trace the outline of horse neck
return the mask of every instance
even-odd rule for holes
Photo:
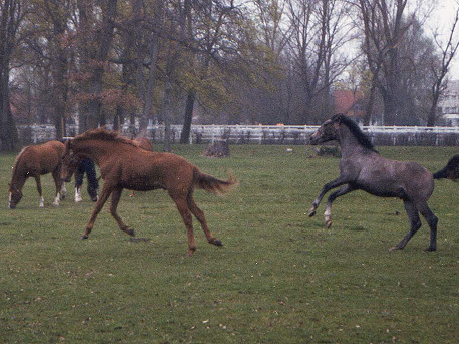
[[[357,151],[369,150],[360,143],[356,137],[349,128],[345,125],[340,125],[338,132],[338,140],[340,144],[341,148],[341,153],[343,157],[349,156]]]
[[[88,139],[74,144],[73,149],[75,153],[80,154],[91,159],[98,165],[108,156],[113,154],[113,145],[108,141],[98,140],[94,140]]]
[[[22,168],[23,167],[19,165],[17,166],[16,166],[13,172],[12,178],[10,183],[11,187],[21,191],[25,183],[26,179],[26,171]]]

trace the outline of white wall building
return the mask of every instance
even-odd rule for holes
[[[443,115],[442,118],[445,124],[453,126],[459,126],[459,80],[449,80],[447,87],[442,96],[439,100],[437,109],[437,113]]]

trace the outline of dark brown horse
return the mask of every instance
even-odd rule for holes
[[[52,173],[56,188],[56,194],[53,205],[59,205],[59,201],[61,196],[61,187],[62,189],[62,198],[65,197],[65,186],[60,177],[62,162],[62,156],[64,152],[64,144],[58,141],[53,140],[43,144],[26,146],[18,155],[12,168],[12,177],[9,186],[9,208],[15,208],[23,196],[22,191],[23,186],[29,177],[35,177],[38,192],[40,197],[40,207],[44,207],[44,199],[42,195],[42,190],[40,176],[48,173]]]
[[[456,181],[459,177],[459,155],[454,155],[448,162],[446,166],[442,169],[434,173],[434,179],[444,179],[442,178],[450,179]]]
[[[176,204],[187,229],[188,239],[188,254],[191,255],[196,249],[192,223],[192,214],[198,219],[204,231],[207,240],[211,245],[222,246],[221,241],[213,237],[208,228],[203,211],[196,204],[193,198],[193,191],[195,187],[214,193],[222,193],[238,183],[231,177],[225,181],[204,173],[181,157],[170,153],[160,153],[144,150],[135,145],[132,140],[121,136],[116,132],[100,128],[86,132],[66,142],[66,147],[63,162],[62,176],[65,181],[69,178],[81,157],[88,157],[98,164],[104,184],[98,200],[83,234],[82,239],[87,239],[92,229],[97,216],[109,196],[112,195],[110,211],[121,229],[130,236],[134,236],[134,231],[125,224],[117,213],[117,207],[123,188],[142,191],[146,191],[161,188],[167,190],[170,196]]]
[[[340,167],[341,174],[338,178],[326,184],[310,208],[308,215],[312,216],[316,214],[316,210],[325,194],[332,189],[340,186],[342,187],[329,196],[325,214],[326,226],[331,227],[332,202],[338,197],[358,189],[364,190],[376,196],[401,198],[404,202],[405,207],[411,223],[410,231],[402,241],[391,250],[403,249],[421,226],[419,212],[424,216],[430,227],[430,245],[427,251],[435,251],[438,219],[430,209],[427,202],[434,189],[434,183],[432,173],[418,163],[403,161],[396,161],[384,158],[376,151],[368,137],[364,134],[356,123],[344,115],[339,114],[326,121],[310,138],[310,144],[317,144],[333,140],[337,140],[341,146],[342,156]]]

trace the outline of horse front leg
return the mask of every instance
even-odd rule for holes
[[[42,191],[40,175],[38,174],[34,176],[35,178],[37,189],[40,199],[39,207],[42,208],[44,207],[44,197],[42,195]]]
[[[344,195],[356,189],[350,184],[346,184],[338,190],[334,192],[329,196],[325,213],[324,213],[326,225],[327,225],[327,228],[330,228],[332,224],[332,204],[337,197]]]
[[[106,182],[103,187],[101,194],[93,209],[90,219],[85,228],[85,230],[83,234],[81,239],[84,240],[84,239],[88,239],[88,235],[91,233],[93,226],[98,214],[102,208],[104,204],[112,192],[113,191],[113,187],[111,186]]]
[[[123,188],[118,187],[117,189],[116,187],[112,193],[112,196],[110,208],[111,215],[114,217],[118,224],[121,230],[127,234],[133,237],[135,236],[135,232],[134,229],[129,228],[122,220],[118,214],[117,213],[117,206],[121,197]]]
[[[349,181],[346,177],[342,176],[341,176],[336,179],[324,185],[323,189],[321,191],[318,196],[313,202],[311,207],[308,212],[308,216],[311,217],[315,215],[317,209],[326,193],[332,189],[337,187],[341,185],[349,183]]]

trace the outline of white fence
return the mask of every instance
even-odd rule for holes
[[[319,126],[306,125],[302,126],[298,126],[276,125],[272,126],[264,125],[193,125],[191,129],[190,143],[204,143],[211,142],[216,139],[220,139],[227,140],[232,143],[285,144],[308,144],[310,135],[317,130]],[[405,145],[440,146],[454,146],[459,145],[459,127],[434,127],[412,126],[363,126],[362,129],[368,134],[375,145]],[[147,136],[154,141],[159,142],[163,142],[164,138],[164,126],[160,125],[150,126],[147,131]],[[182,126],[178,125],[173,125],[171,128],[171,138],[173,142],[179,142]]]
[[[242,144],[246,143],[267,144],[308,144],[308,138],[319,126],[304,125],[302,126],[272,125],[192,125],[189,143],[207,143],[217,139],[227,140],[232,143]],[[459,146],[459,127],[433,127],[411,126],[363,126],[363,130],[370,136],[374,145],[412,145],[435,146]],[[55,128],[50,125],[19,126],[19,137],[24,144],[44,142],[55,138]],[[164,142],[165,130],[164,125],[152,125],[147,128],[146,136],[154,142]],[[182,125],[171,125],[171,142],[179,142],[182,129]],[[122,130],[123,134],[130,137],[135,136],[135,129],[125,126]],[[67,135],[71,136],[76,133],[76,128],[69,126]]]

